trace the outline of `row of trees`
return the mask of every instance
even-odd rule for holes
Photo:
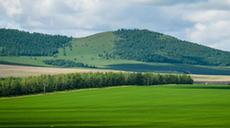
[[[12,78],[14,77],[6,78],[2,78],[0,81],[0,96],[11,96],[38,93],[45,92],[43,91],[49,92],[65,90],[85,88],[94,88],[111,86],[126,85],[147,85],[170,84],[190,84],[194,83],[190,76],[186,75],[167,75],[148,73],[75,73],[73,74],[51,75],[34,76],[23,78]]]
[[[94,66],[90,66],[90,65],[79,62],[77,62],[70,60],[61,59],[57,59],[55,60],[46,60],[42,61],[46,64],[60,67],[80,67],[93,68],[97,68]]]
[[[21,31],[10,29],[0,29],[0,55],[3,56],[12,56],[10,55],[19,56],[52,56],[57,53],[59,48],[63,48],[68,46],[72,44],[69,41],[73,39],[66,36],[54,35],[50,35],[38,33],[32,33]]]

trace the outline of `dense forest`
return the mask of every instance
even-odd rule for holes
[[[0,29],[0,55],[3,56],[20,56],[18,55],[25,56],[51,56],[57,53],[58,52],[58,48],[67,47],[68,45],[72,45],[68,42],[70,42],[71,38],[65,36],[55,35],[50,35],[37,33],[33,33],[25,32],[17,30],[9,29]]]
[[[230,65],[230,52],[226,52],[219,50],[214,49],[193,43],[185,41],[183,41],[173,37],[159,33],[146,30],[137,30],[139,29],[131,30],[121,29],[114,32],[118,39],[116,40],[115,45],[114,51],[110,54],[106,55],[106,57],[111,56],[117,58],[142,61],[149,62],[156,62],[177,63],[188,64],[209,65]]]

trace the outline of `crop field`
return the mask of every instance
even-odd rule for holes
[[[191,76],[196,83],[208,83],[206,84],[210,83],[212,84],[213,82],[213,84],[217,83],[222,84],[230,84],[230,75],[191,75]]]
[[[179,85],[166,85],[164,86],[124,86],[107,88],[93,89],[86,89],[53,93],[5,98],[0,98],[0,127],[23,128],[33,127],[34,128],[46,128],[50,127],[67,128],[75,127],[96,128],[101,128],[105,127],[112,128],[181,128],[230,128],[230,103],[229,101],[230,97],[229,93],[230,89],[228,85]]]
[[[74,73],[78,72],[82,73],[87,72],[109,72],[113,71],[114,72],[118,72],[113,70],[98,69],[80,68],[61,68],[43,67],[39,67],[27,66],[9,65],[1,65],[0,63],[0,78],[3,77],[20,77],[33,76],[45,74],[61,74]]]

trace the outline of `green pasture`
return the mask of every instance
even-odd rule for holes
[[[230,126],[230,87],[227,85],[223,86],[219,85],[167,85],[165,86],[124,86],[107,88],[93,89],[86,89],[60,92],[45,94],[33,95],[16,97],[0,98],[0,127],[19,128],[48,128],[52,127],[65,128],[77,127],[92,128],[229,128]]]

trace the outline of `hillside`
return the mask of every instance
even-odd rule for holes
[[[67,58],[77,57],[74,59],[86,60],[83,58],[88,58],[87,60],[95,61],[108,60],[124,60],[144,62],[170,63],[181,64],[204,65],[216,65],[226,66],[230,65],[230,52],[227,52],[207,47],[193,43],[185,41],[183,41],[173,37],[159,33],[153,32],[146,30],[126,30],[122,29],[117,31],[111,32],[100,33],[95,35],[84,38],[74,39],[72,42],[72,49],[65,50]]]
[[[230,68],[228,68],[230,61],[230,52],[227,52],[207,47],[186,41],[183,41],[173,37],[159,33],[146,30],[128,30],[122,29],[117,31],[100,33],[82,38],[70,38],[63,36],[50,36],[52,40],[57,37],[64,42],[60,42],[56,40],[52,43],[46,43],[48,44],[41,47],[47,47],[43,50],[39,49],[41,43],[36,43],[36,45],[30,45],[37,50],[40,54],[1,54],[0,63],[9,64],[34,65],[35,66],[61,67],[82,67],[110,69],[132,71],[144,71],[150,72],[154,71],[159,72],[179,72],[186,73],[205,74],[230,75]],[[12,41],[10,49],[17,49],[18,45],[17,38],[15,38],[16,42]],[[33,36],[37,33],[28,33],[15,30],[8,30],[4,29],[4,31],[15,31]],[[26,44],[31,42],[26,41],[25,45],[19,45],[25,49],[30,49]],[[7,45],[1,41],[0,44],[2,44],[1,49]],[[50,35],[41,34],[37,34],[41,36],[48,36]],[[37,42],[36,38],[33,38],[33,42]],[[60,43],[60,44],[56,45],[56,41]],[[64,66],[60,65],[64,63]]]
[[[226,52],[214,49],[193,43],[187,41],[183,41],[173,37],[159,33],[153,32],[146,30],[126,30],[122,29],[114,32],[114,33],[118,39],[115,44],[114,52],[113,50],[112,56],[117,56],[120,58],[125,59],[142,61],[149,62],[178,63],[187,64],[210,65],[230,65],[230,52]]]

